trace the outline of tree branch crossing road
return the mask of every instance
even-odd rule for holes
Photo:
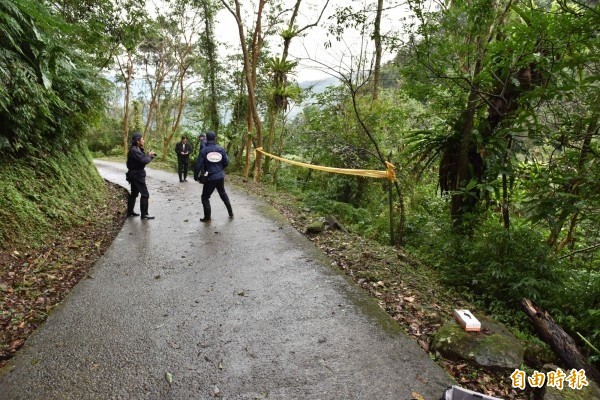
[[[227,186],[236,218],[229,220],[225,207],[216,193],[212,196],[213,222],[202,224],[201,185],[194,182],[179,183],[177,174],[148,169],[147,181],[151,196],[149,210],[156,220],[128,219],[107,252],[50,316],[0,373],[0,400],[101,399],[376,399],[411,399],[413,390],[428,399],[438,399],[451,381],[448,375],[423,352],[370,297],[339,271],[332,269],[316,248],[266,204]],[[127,187],[124,163],[94,162],[103,178]]]

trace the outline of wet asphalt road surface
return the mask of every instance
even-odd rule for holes
[[[330,267],[315,247],[264,203],[227,185],[236,218],[228,219],[226,209],[216,193],[212,197],[213,221],[209,224],[201,223],[200,185],[191,180],[180,184],[176,174],[149,169],[147,181],[151,196],[149,210],[156,220],[129,219],[109,249],[90,271],[88,278],[79,283],[0,373],[0,400],[106,399],[411,399],[413,390],[429,400],[438,399],[451,381],[447,374],[424,353],[412,338],[406,336],[378,305],[344,275]],[[95,161],[103,178],[127,187],[124,164]]]

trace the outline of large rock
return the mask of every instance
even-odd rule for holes
[[[453,320],[444,324],[435,335],[432,344],[432,349],[440,354],[443,358],[456,361],[464,360],[492,370],[513,370],[520,367],[523,362],[524,348],[518,339],[508,331],[505,326],[486,317],[477,316],[482,326],[481,332],[466,332]]]
[[[318,222],[313,222],[309,224],[306,228],[305,233],[308,234],[318,234],[323,233],[323,232],[325,228],[322,222],[320,221],[316,221]]]
[[[557,362],[557,357],[547,345],[543,345],[536,343],[528,342],[525,348],[524,359],[527,366],[531,368],[538,369],[542,368],[545,364],[553,364]]]

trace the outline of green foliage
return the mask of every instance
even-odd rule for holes
[[[296,27],[287,27],[289,28],[282,29],[279,31],[279,35],[285,40],[283,41],[289,41],[298,35],[298,31],[297,33],[298,28]]]
[[[110,155],[122,155],[122,120],[115,117],[105,116],[101,124],[99,124],[92,128],[88,134],[86,140],[89,150],[93,153],[101,156]],[[113,150],[118,153],[113,154]]]
[[[21,150],[33,152],[37,146],[48,143],[65,148],[69,147],[84,135],[86,124],[101,111],[104,81],[82,61],[78,50],[70,47],[68,30],[61,20],[52,15],[37,2],[29,0],[2,0],[0,4],[0,89],[0,149],[5,156]]]
[[[566,236],[563,232],[568,231],[572,221],[578,222],[570,235],[577,239],[578,244],[584,247],[597,243],[598,227],[600,223],[600,194],[597,189],[597,183],[600,176],[600,160],[597,156],[600,143],[588,133],[599,125],[580,119],[572,112],[571,117],[580,127],[572,127],[581,131],[577,134],[571,132],[569,137],[558,137],[554,146],[545,146],[537,149],[548,149],[549,157],[534,156],[531,161],[520,163],[517,168],[518,176],[523,178],[519,181],[519,187],[522,191],[521,197],[523,214],[534,224],[540,224],[550,230],[548,242],[553,246]],[[551,143],[556,139],[551,136],[547,140]],[[568,129],[563,125],[561,129]]]
[[[411,156],[425,165],[440,160],[439,178],[442,190],[454,193],[452,212],[458,221],[460,212],[473,212],[477,208],[469,206],[486,200],[491,192],[499,197],[501,182],[499,175],[504,174],[513,182],[519,178],[514,175],[516,164],[531,155],[536,146],[550,143],[549,139],[581,148],[585,131],[592,132],[596,130],[598,118],[598,88],[593,77],[598,66],[598,39],[590,30],[600,22],[597,11],[586,7],[558,7],[550,14],[547,4],[535,2],[520,5],[494,3],[484,0],[468,3],[454,3],[449,7],[436,10],[419,1],[410,3],[420,24],[406,25],[413,35],[398,60],[404,64],[402,88],[416,99],[422,100],[429,110],[440,117],[436,124],[418,131],[411,139]],[[573,207],[569,202],[556,204],[557,223],[552,234],[557,237],[563,224],[574,214],[562,206]],[[469,188],[470,201],[463,201],[455,192],[463,193],[470,182],[476,183]],[[549,154],[547,148],[542,151],[542,162],[546,162]],[[567,168],[577,170],[576,162],[569,162]],[[566,195],[574,195],[573,191],[565,190]]]
[[[523,296],[531,299],[546,307],[550,299],[556,299],[559,289],[555,283],[565,280],[550,257],[550,251],[543,241],[540,233],[527,226],[513,225],[510,230],[503,229],[492,220],[482,225],[471,240],[464,239],[456,241],[453,253],[452,269],[448,271],[448,276],[455,280],[460,273],[469,278],[469,285],[474,292],[490,304],[499,300],[508,307],[516,309]]]
[[[600,290],[597,279],[600,235],[600,206],[597,187],[600,179],[598,86],[599,40],[595,32],[600,21],[597,6],[537,3],[493,3],[483,0],[436,9],[421,1],[410,3],[416,19],[406,21],[410,39],[396,59],[401,67],[400,89],[423,105],[424,113],[430,115],[421,126],[414,126],[404,135],[405,157],[412,172],[425,179],[427,190],[419,189],[412,176],[407,185],[407,242],[421,257],[444,272],[448,284],[460,287],[494,312],[520,323],[518,301],[523,297],[532,298],[542,305],[570,332],[580,331],[597,344],[599,336],[598,317]],[[435,173],[448,198],[436,199],[430,183]],[[465,237],[455,235],[450,227],[458,220],[471,225]],[[448,211],[465,218],[451,220]],[[433,163],[439,163],[439,170],[432,172]],[[456,165],[468,166],[460,172]]]
[[[407,191],[407,220],[405,224],[406,246],[419,254],[422,259],[437,267],[441,264],[440,259],[430,254],[430,250],[450,240],[451,222],[447,214],[447,201],[444,197],[436,196],[434,185],[427,184],[427,182],[421,182],[421,184]]]
[[[498,319],[529,332],[530,325],[524,314],[520,312],[520,302],[523,297],[531,299],[550,312],[556,321],[574,336],[576,332],[583,332],[591,343],[600,344],[600,314],[599,310],[600,276],[599,263],[568,262],[554,257],[551,249],[544,241],[544,232],[525,223],[512,223],[510,230],[505,230],[492,218],[483,220],[470,238],[459,236],[453,233],[451,222],[445,213],[445,199],[429,199],[421,193],[414,196],[406,231],[408,246],[419,258],[440,271],[445,284],[460,290],[470,299],[479,303]]]
[[[444,239],[430,245],[428,251],[434,254],[435,264],[444,270],[446,282],[453,286],[461,287],[482,299],[492,309],[496,303],[501,304],[506,308],[518,309],[518,304],[524,296],[547,306],[550,298],[556,298],[558,288],[555,283],[561,279],[550,256],[550,251],[543,243],[539,234],[527,227],[512,227],[508,232],[492,221],[483,224],[470,238],[459,237],[437,227],[438,237]]]
[[[4,245],[25,246],[34,246],[50,238],[55,237],[76,224],[80,224],[92,218],[97,209],[102,206],[105,193],[105,185],[91,162],[90,154],[82,144],[76,144],[70,148],[68,153],[51,148],[35,157],[15,159],[12,163],[0,165],[0,243]]]
[[[129,132],[143,132],[143,122],[142,118],[143,110],[143,106],[140,101],[134,100],[132,103],[132,108],[131,115],[129,123],[130,123]]]
[[[355,230],[361,226],[369,225],[372,220],[372,217],[368,210],[354,207],[348,203],[332,200],[325,197],[320,193],[314,192],[309,192],[304,198],[304,203],[312,210],[310,211],[324,216],[329,215],[333,215],[340,219],[343,223],[351,225],[350,227]]]
[[[125,8],[124,4],[132,0],[116,2],[109,0],[61,0],[60,3],[50,0],[43,0],[39,2],[46,5],[54,14],[58,14],[69,25],[70,37],[70,43],[72,47],[83,49],[85,56],[92,65],[99,67],[104,67],[110,63],[116,40],[114,36],[119,31],[118,20],[120,12],[119,8]]]
[[[271,57],[267,62],[267,67],[270,71],[276,78],[276,82],[280,82],[282,80],[277,80],[277,77],[285,76],[285,75],[290,73],[298,64],[298,62],[285,60],[275,57]]]

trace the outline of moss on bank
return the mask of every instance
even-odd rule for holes
[[[83,144],[76,144],[69,153],[48,151],[30,157],[4,162],[0,167],[0,249],[8,249],[8,247],[38,246],[44,242],[60,236],[62,232],[79,224],[84,224],[93,218],[95,210],[104,203],[107,195],[106,186],[93,165],[91,155]]]

